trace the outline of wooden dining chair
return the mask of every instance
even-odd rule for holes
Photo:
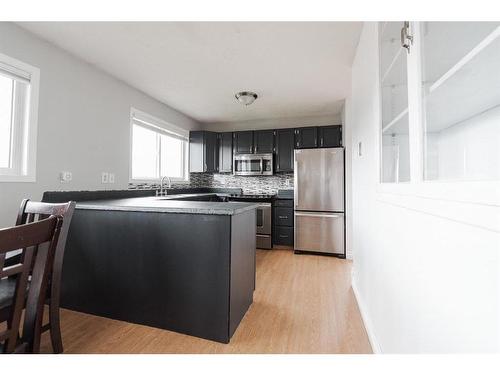
[[[59,235],[63,222],[62,216],[52,216],[36,222],[0,230],[0,283],[10,287],[1,289],[5,291],[10,288],[13,294],[5,293],[0,294],[0,304],[8,312],[6,328],[0,331],[0,353],[32,353],[37,337],[41,336],[42,315],[49,276],[49,271],[54,257]],[[6,266],[5,261],[7,252],[20,250],[20,255],[15,261]],[[25,310],[21,335],[20,333],[21,317],[24,308]]]
[[[68,233],[75,207],[76,202],[72,201],[65,203],[49,203],[32,201],[28,199],[24,199],[21,204],[16,223],[16,225],[20,225],[38,220],[43,219],[51,215],[58,215],[63,218],[63,222],[55,252],[53,264],[50,270],[49,285],[46,302],[49,306],[49,322],[42,327],[42,332],[49,330],[53,352],[58,354],[63,352],[63,347],[60,323],[60,294],[62,270],[66,242]],[[35,342],[36,346],[40,343]]]

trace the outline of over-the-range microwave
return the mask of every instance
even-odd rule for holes
[[[233,158],[233,174],[236,175],[246,176],[265,175],[273,175],[273,154],[269,153],[270,154],[235,154]]]

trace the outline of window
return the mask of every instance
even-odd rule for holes
[[[0,181],[35,181],[35,170],[37,115],[39,70],[33,67],[0,53]]]
[[[426,22],[421,24],[422,58],[422,82],[425,134],[424,168],[426,180],[500,180],[500,22]]]
[[[381,109],[381,181],[394,183],[401,182],[406,182],[410,180],[409,136],[408,97],[407,70],[407,51],[401,46],[400,37],[403,22],[386,22],[380,24],[379,34],[380,74]]]
[[[188,132],[185,130],[172,125],[138,110],[132,109],[131,114],[131,181],[145,181],[158,180],[163,176],[167,176],[176,181],[187,181],[187,162],[188,140]]]

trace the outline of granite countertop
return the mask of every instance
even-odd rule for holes
[[[154,196],[131,198],[115,199],[108,199],[85,201],[77,202],[76,209],[101,210],[124,211],[149,212],[181,213],[196,214],[229,215],[234,215],[257,208],[258,205],[254,203],[238,202],[216,202],[177,200],[174,199],[183,199],[194,198],[204,196],[214,196],[217,194],[211,193],[202,193],[198,194],[183,194],[163,196],[158,197]]]

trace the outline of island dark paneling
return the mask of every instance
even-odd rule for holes
[[[216,341],[227,343],[252,301],[255,279],[255,210],[250,210],[237,215],[171,214],[167,213],[76,209],[68,238],[63,268],[61,299],[61,307],[111,318],[170,330]]]

